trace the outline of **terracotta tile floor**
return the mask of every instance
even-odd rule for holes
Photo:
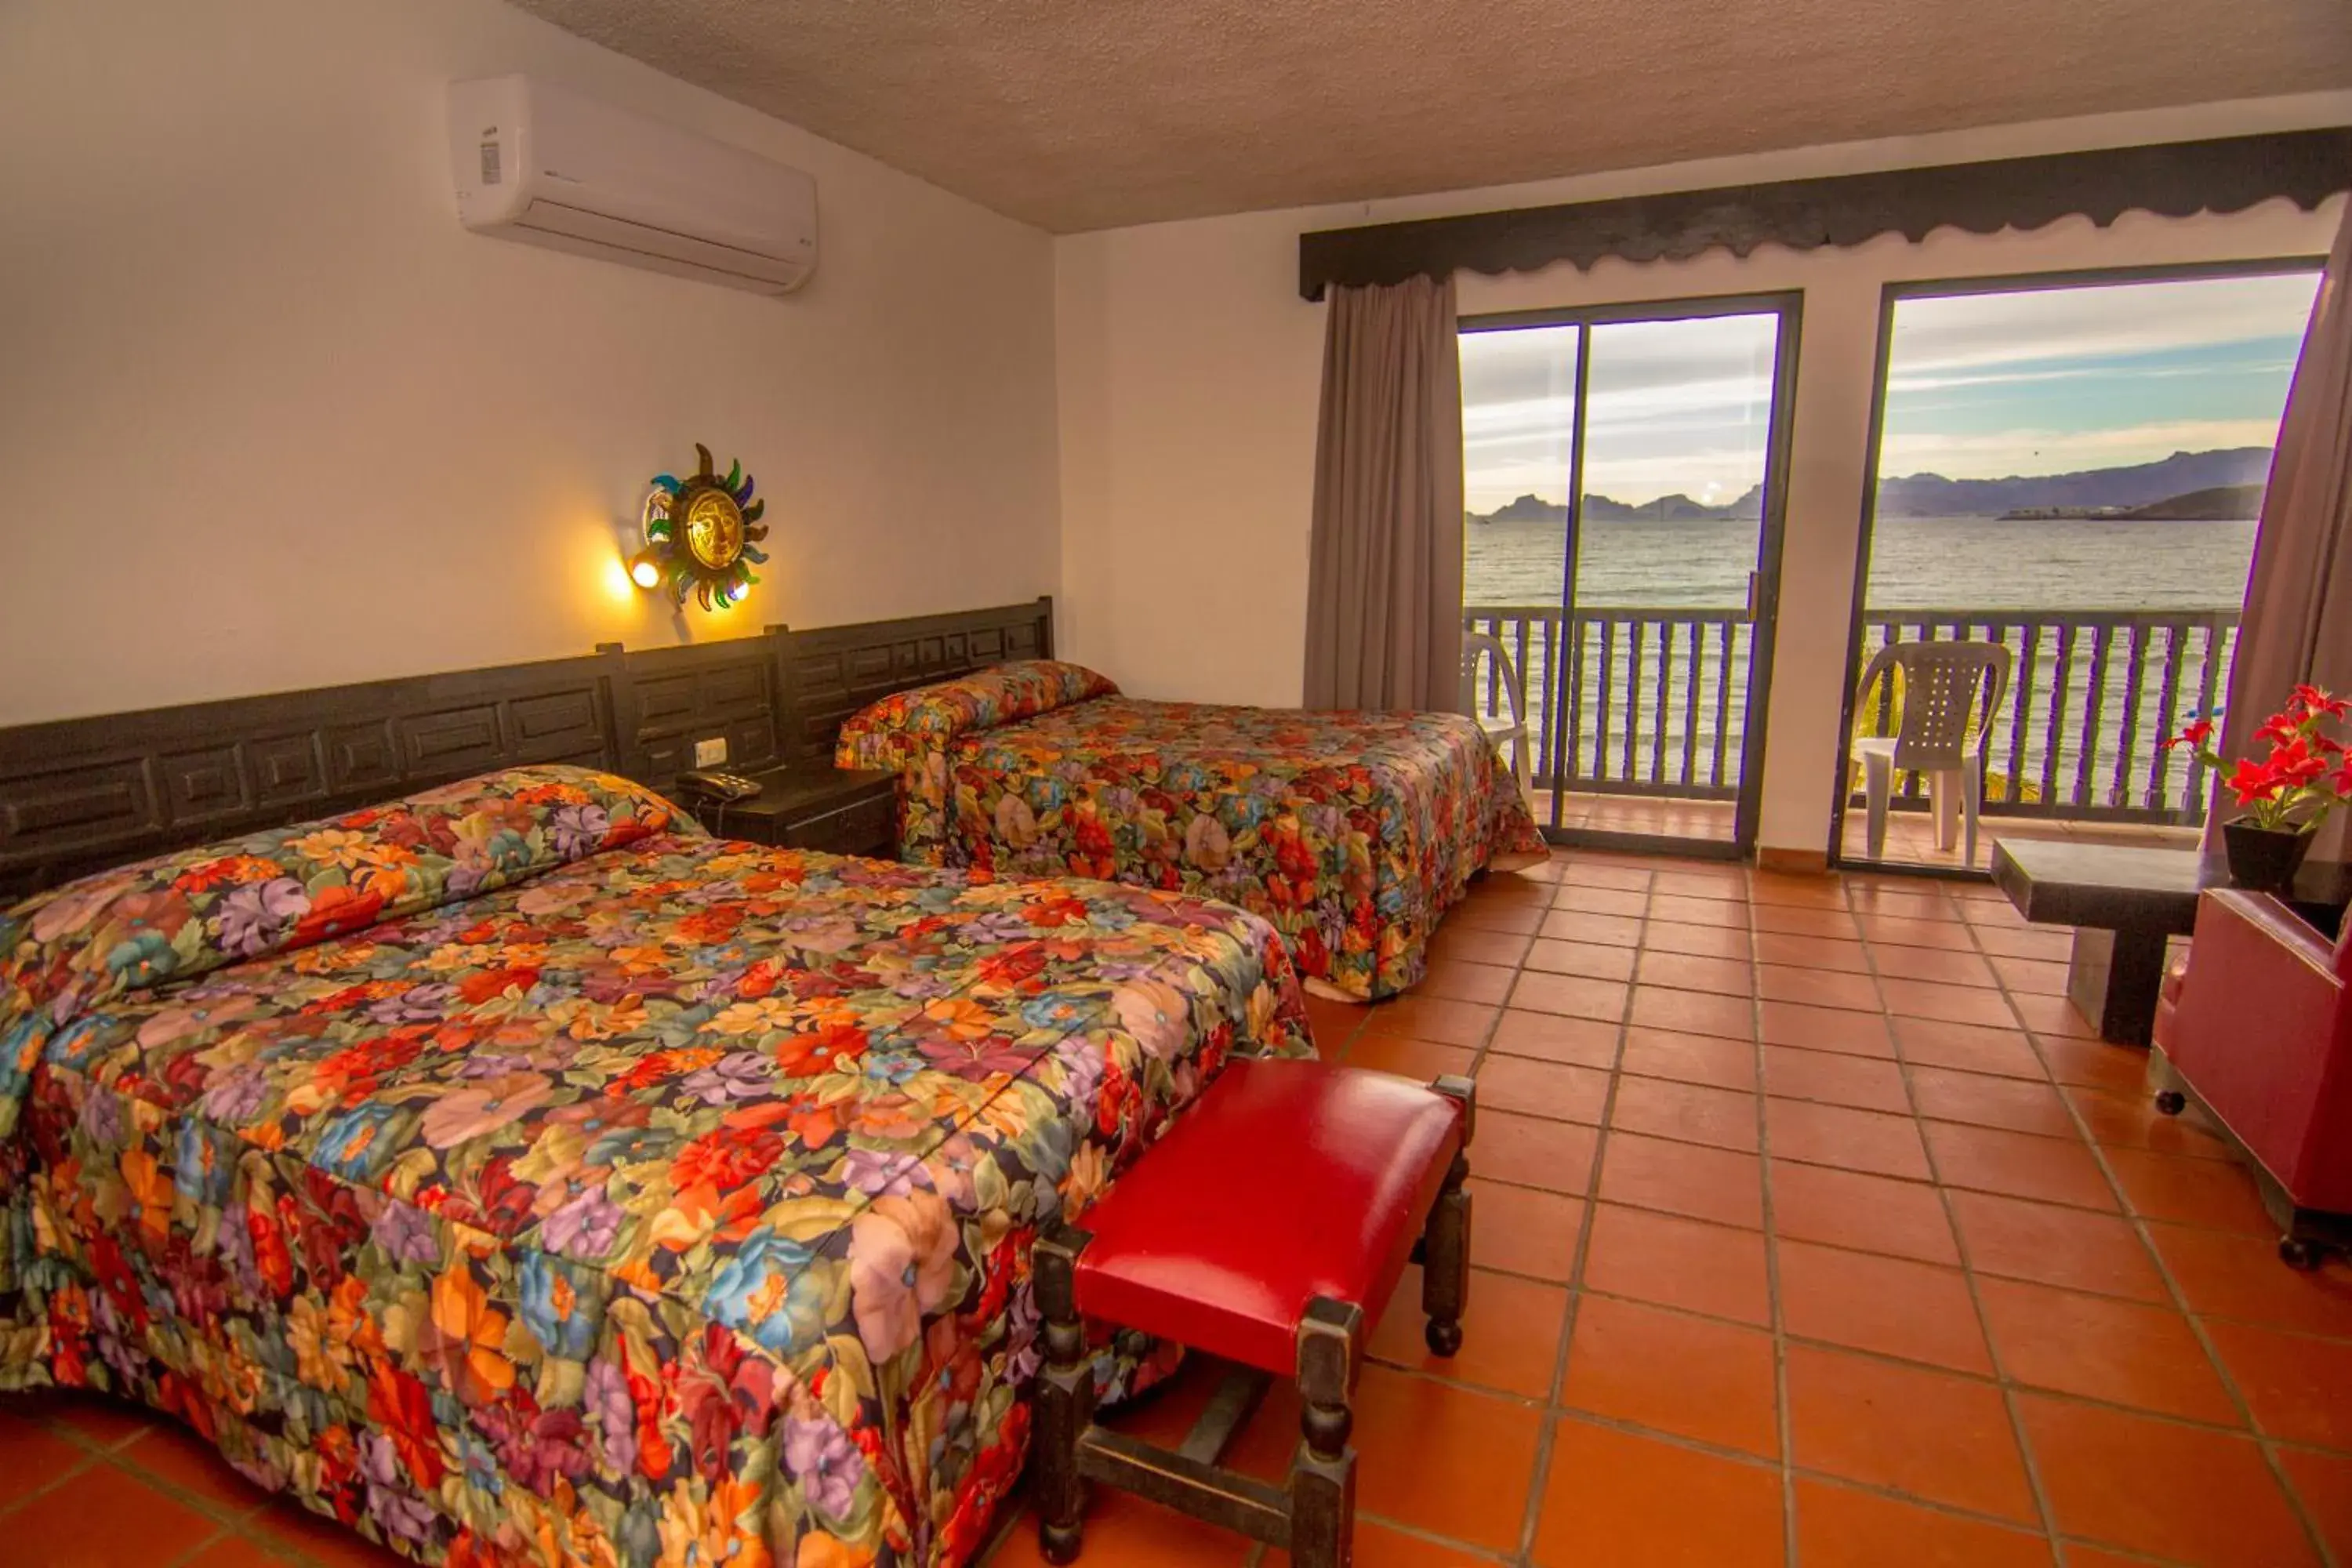
[[[1903,879],[1774,878],[1715,864],[1574,853],[1534,878],[1494,878],[1445,921],[1430,979],[1409,998],[1372,1008],[1312,1004],[1326,1057],[1412,1074],[1474,1068],[1481,1086],[1473,1300],[1464,1351],[1451,1365],[1422,1352],[1410,1278],[1373,1342],[1360,1415],[1360,1559],[1366,1563],[1888,1568],[1892,1565],[2352,1564],[2352,1268],[2297,1276],[2278,1262],[2251,1182],[2199,1128],[2153,1115],[2139,1087],[2145,1054],[2101,1043],[2063,1001],[2065,933],[2024,927],[1991,889]],[[1084,1563],[1276,1564],[1286,1560],[1128,1499],[1097,1497]],[[1296,1405],[1272,1398],[1236,1444],[1241,1463],[1272,1476],[1286,1459]],[[1210,1369],[1191,1369],[1165,1398],[1129,1417],[1166,1436],[1206,1396]],[[1005,1568],[1037,1563],[1031,1521],[1016,1521],[990,1561]]]
[[[1473,1298],[1462,1354],[1442,1363],[1423,1351],[1410,1277],[1373,1340],[1357,1405],[1364,1567],[2008,1564],[2352,1565],[2352,1268],[2299,1276],[2279,1264],[2250,1183],[2201,1131],[2147,1110],[2138,1053],[2097,1043],[2059,996],[2064,935],[2022,927],[1990,889],[1906,880],[1780,879],[1710,864],[1580,854],[1483,885],[1444,924],[1430,979],[1409,998],[1374,1008],[1312,1004],[1327,1056],[1416,1075],[1472,1069],[1482,1082]],[[391,1564],[395,1559],[257,1493],[173,1425],[92,1401],[0,1397],[0,1562],[70,1568]],[[1113,1567],[1283,1564],[1286,1557],[1116,1494],[1097,1493],[1084,1562]],[[1276,1391],[1227,1457],[1266,1476],[1287,1463],[1297,1405]],[[1124,1421],[1171,1437],[1208,1394],[1211,1369],[1197,1367]],[[1013,1518],[991,1568],[1035,1563],[1032,1522]]]
[[[1733,807],[1730,802],[1571,792],[1561,802],[1559,826],[1574,829],[1728,841],[1734,835]],[[2188,827],[1988,816],[1981,823],[1974,869],[1989,870],[1993,837],[2042,838],[2144,847],[2195,847],[2200,832]],[[1962,868],[1966,843],[1957,836],[1952,848],[1937,848],[1931,815],[1923,810],[1891,811],[1882,865],[1948,871]],[[1866,812],[1857,807],[1846,812],[1842,838],[1843,852],[1850,862],[1862,862],[1866,855]],[[1551,791],[1537,790],[1530,800],[1539,822],[1550,822]]]

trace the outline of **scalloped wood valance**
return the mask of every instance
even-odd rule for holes
[[[1766,243],[1803,249],[1855,245],[1891,231],[1917,241],[1940,226],[1989,234],[2009,226],[2028,231],[2078,213],[2105,227],[2125,211],[2139,209],[2170,216],[2234,212],[2281,195],[2309,211],[2332,194],[2352,188],[2352,126],[2084,152],[1655,195],[1313,232],[1300,237],[1300,293],[1308,300],[1321,300],[1328,285],[1393,284],[1412,276],[1534,270],[1564,260],[1587,268],[1606,256],[1638,261],[1690,258],[1719,246],[1743,257]]]

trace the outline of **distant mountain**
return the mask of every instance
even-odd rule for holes
[[[2132,520],[2254,521],[2259,518],[2265,488],[2262,483],[2217,487],[2193,491],[2134,510],[2124,515]]]
[[[2190,510],[2146,512],[2147,517],[2222,519],[2254,517],[2270,464],[2271,449],[2258,447],[2173,454],[2152,463],[2045,476],[2019,476],[1995,479],[1952,479],[1930,472],[1883,479],[1878,489],[1878,515],[1898,517],[1994,517],[2021,512],[2049,516],[2121,515],[2137,509],[2180,506]],[[1727,504],[1710,506],[1676,492],[1643,503],[1625,503],[1598,493],[1584,496],[1583,515],[1597,520],[1682,521],[1761,517],[1762,492],[1759,485]],[[1527,493],[1487,514],[1465,513],[1472,522],[1565,522],[1567,506]],[[2199,505],[2224,510],[2198,511]]]
[[[1725,519],[1755,520],[1761,516],[1762,489],[1757,485],[1731,502],[1715,505],[1699,502],[1678,491],[1644,503],[1625,503],[1594,493],[1585,497],[1586,516],[1613,521],[1648,520],[1668,521],[1684,521]]]
[[[1994,516],[2022,510],[2076,512],[2093,509],[2135,509],[2209,489],[2251,486],[2258,489],[2267,479],[2271,449],[2258,447],[2191,453],[2179,451],[2158,462],[2047,476],[2022,476],[1994,479],[1950,479],[1932,472],[1884,479],[1878,489],[1878,513],[1883,516]]]
[[[1594,520],[1685,521],[1726,519],[1753,520],[1761,517],[1762,488],[1757,485],[1729,503],[1710,506],[1676,492],[1643,503],[1626,503],[1601,494],[1588,492],[1583,499],[1583,516]],[[1568,510],[1564,502],[1549,502],[1533,494],[1525,494],[1487,514],[1465,513],[1466,520],[1475,522],[1565,522]]]
[[[1487,514],[1465,513],[1469,521],[1479,522],[1565,522],[1568,510],[1566,504],[1546,501],[1530,492],[1521,496]]]

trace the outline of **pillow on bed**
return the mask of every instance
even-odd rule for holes
[[[5,1134],[42,1039],[74,1016],[128,991],[200,974],[237,962],[312,945],[334,936],[526,879],[561,865],[665,832],[703,836],[692,820],[656,795],[623,778],[569,765],[541,765],[491,773],[359,811],[178,852],[68,883],[0,912],[0,1134]]]
[[[836,763],[842,767],[900,770],[958,735],[1026,719],[1100,696],[1118,694],[1118,688],[1108,679],[1082,666],[1056,660],[1030,660],[997,666],[962,678],[903,691],[869,706],[845,722],[837,742]]]

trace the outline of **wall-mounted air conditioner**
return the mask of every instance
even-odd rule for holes
[[[524,75],[453,83],[449,96],[451,161],[461,221],[469,229],[759,292],[784,294],[806,281],[817,258],[815,188],[812,176],[740,148],[593,100]]]

